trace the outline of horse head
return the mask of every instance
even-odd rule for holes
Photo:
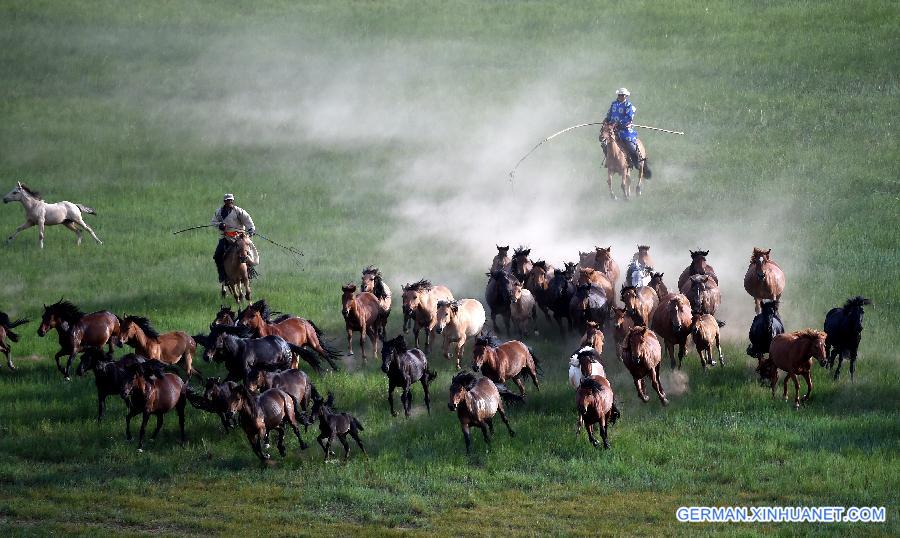
[[[751,259],[751,264],[756,266],[756,278],[760,281],[764,280],[765,276],[764,267],[766,263],[770,261],[771,248],[766,250],[754,247]]]
[[[356,284],[349,282],[341,287],[343,293],[342,296],[342,314],[345,318],[350,315],[351,308],[355,300]]]
[[[456,411],[459,405],[465,398],[466,394],[474,385],[478,381],[475,376],[467,372],[460,372],[453,377],[450,384],[448,407],[451,411]]]
[[[679,294],[671,299],[667,305],[668,320],[673,331],[678,334],[687,329],[691,322],[691,304],[684,296]]]
[[[459,305],[458,301],[450,301],[442,300],[437,303],[436,320],[435,331],[436,329],[437,334],[442,334],[443,331],[452,320],[458,311]]]
[[[473,357],[472,370],[478,372],[482,367],[487,359],[489,359],[495,352],[494,348],[501,344],[498,339],[488,331],[484,331],[476,337],[473,349]]]
[[[390,364],[399,353],[406,351],[407,348],[405,340],[402,334],[401,334],[391,340],[387,340],[383,341],[381,353],[382,355],[382,371],[387,374],[389,371]]]
[[[869,305],[873,305],[872,301],[862,296],[857,296],[852,298],[848,299],[843,308],[844,314],[852,323],[856,333],[861,333],[863,329],[863,323],[864,311],[863,306]]]
[[[375,265],[370,265],[363,269],[361,278],[360,291],[365,292],[374,292],[376,281],[381,278],[380,270]]]
[[[709,275],[703,274],[693,275],[689,278],[691,283],[689,299],[692,307],[692,309],[705,313],[705,305],[703,300],[704,296],[708,289]]]

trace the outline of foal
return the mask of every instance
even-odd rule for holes
[[[694,311],[692,320],[691,333],[692,337],[704,370],[708,367],[706,365],[715,366],[716,362],[712,357],[711,352],[711,348],[714,344],[719,355],[720,366],[725,366],[724,359],[720,344],[720,335],[719,328],[725,325],[725,323],[718,321],[710,314],[702,314]]]
[[[398,335],[395,339],[384,342],[382,349],[382,371],[387,375],[389,383],[388,390],[388,400],[392,416],[397,416],[394,406],[393,396],[394,388],[402,387],[401,400],[406,418],[409,418],[412,401],[411,386],[417,382],[421,382],[424,394],[425,405],[430,416],[430,407],[429,384],[438,374],[428,370],[427,358],[423,352],[417,348],[409,350],[402,335]]]
[[[348,354],[353,356],[352,337],[354,332],[360,332],[360,345],[363,361],[366,361],[365,340],[367,335],[370,340],[373,348],[373,352],[377,357],[378,351],[378,342],[383,336],[385,328],[386,318],[384,310],[378,298],[372,292],[364,292],[356,293],[356,285],[351,283],[342,286],[342,313],[345,323],[348,346]]]
[[[320,435],[316,438],[324,452],[324,461],[327,462],[330,452],[330,447],[334,440],[338,439],[344,448],[344,460],[348,459],[350,448],[346,440],[347,433],[351,436],[364,454],[368,456],[359,436],[359,432],[365,430],[360,422],[353,416],[347,413],[335,413],[332,408],[334,397],[330,391],[325,401],[314,389],[313,394],[313,405],[311,413],[312,419],[319,418]],[[327,444],[323,441],[327,439]]]

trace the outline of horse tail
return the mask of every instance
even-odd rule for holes
[[[9,322],[8,317],[3,324],[6,329],[11,329],[26,323],[27,323],[31,320],[27,318],[21,318],[13,322]]]
[[[289,349],[295,354],[302,358],[314,368],[316,372],[321,373],[321,362],[316,354],[304,346],[297,346],[288,342]]]
[[[96,211],[92,208],[83,204],[75,203],[75,204],[79,209],[82,213],[97,215]]]
[[[507,403],[520,403],[525,401],[525,397],[510,391],[506,385],[501,383],[494,383],[502,400]]]
[[[614,402],[609,413],[609,423],[610,425],[614,424],[620,417],[620,412]]]
[[[437,372],[429,370],[426,369],[426,378],[427,382],[430,382],[434,380],[437,376]]]
[[[358,431],[364,431],[364,429],[363,425],[359,422],[357,418],[351,415],[350,418],[352,424],[356,427]]]
[[[532,347],[526,346],[527,349],[531,357],[535,367],[536,371],[541,378],[545,377],[544,376],[544,370]]]
[[[652,177],[652,172],[649,166],[649,159],[645,158],[644,157],[643,164],[643,177],[646,179],[651,179]]]

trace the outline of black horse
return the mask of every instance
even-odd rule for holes
[[[570,300],[570,314],[572,322],[579,331],[585,331],[589,320],[597,323],[598,327],[603,327],[610,314],[610,306],[605,293],[601,288],[592,284],[583,284],[577,286],[574,294]]]
[[[133,378],[133,370],[138,364],[148,362],[150,367],[160,376],[164,373],[163,364],[158,361],[149,361],[145,358],[132,353],[127,354],[117,361],[114,358],[112,353],[93,347],[84,351],[76,371],[77,375],[83,376],[86,371],[93,369],[98,399],[98,413],[97,422],[101,421],[105,414],[105,402],[107,397],[113,395],[121,395],[126,382]]]
[[[428,371],[427,366],[427,359],[424,353],[417,348],[409,350],[402,335],[398,335],[395,339],[383,342],[382,351],[382,370],[387,376],[389,381],[388,394],[388,399],[392,416],[397,416],[394,406],[393,395],[394,388],[402,387],[401,401],[406,417],[409,418],[412,400],[411,385],[417,382],[421,382],[423,388],[425,405],[430,416],[430,407],[429,383],[437,376],[436,372]]]
[[[785,332],[785,328],[778,312],[779,304],[779,300],[769,300],[761,302],[761,312],[754,317],[749,332],[749,343],[746,353],[750,356],[762,360],[764,355],[768,353],[771,342],[774,337]]]
[[[221,325],[214,328],[210,335],[199,340],[205,348],[204,360],[209,361],[223,362],[228,372],[225,381],[237,381],[249,383],[252,369],[273,371],[290,369],[294,352],[305,357],[308,353],[305,349],[289,343],[281,336],[268,336],[260,338],[250,338],[251,332],[249,328],[237,326],[233,327]]]
[[[499,329],[496,320],[496,316],[500,315],[503,319],[507,334],[510,334],[511,300],[511,295],[510,286],[514,278],[510,273],[504,270],[497,271],[486,273],[489,278],[485,292],[485,298],[491,312],[490,314],[492,325],[495,331],[499,333]]]
[[[558,325],[561,334],[566,334],[561,319],[566,318],[568,325],[568,330],[572,330],[573,326],[572,319],[570,312],[570,303],[575,291],[575,286],[571,281],[576,264],[566,262],[564,270],[555,272],[554,277],[550,280],[548,294],[548,308],[553,312],[553,316]]]
[[[853,381],[855,370],[855,363],[863,329],[863,306],[873,304],[870,300],[861,296],[857,296],[847,300],[843,308],[833,308],[826,315],[824,323],[824,329],[827,335],[825,344],[829,370],[833,367],[835,357],[838,357],[838,365],[833,378],[838,379],[842,362],[846,353],[850,362],[850,369],[851,381]]]
[[[230,401],[233,394],[239,386],[235,381],[222,381],[217,377],[211,377],[206,380],[203,394],[189,389],[187,393],[188,402],[195,408],[212,413],[218,416],[226,433],[237,425],[237,417],[231,408]]]
[[[334,400],[333,394],[329,392],[326,399],[322,399],[318,392],[312,389],[313,405],[310,415],[305,417],[304,424],[309,425],[317,418],[319,422],[320,434],[316,439],[324,451],[324,458],[327,463],[331,445],[336,438],[344,447],[344,460],[348,457],[350,448],[346,438],[348,434],[353,438],[363,453],[366,454],[365,448],[359,437],[359,432],[364,431],[364,428],[357,418],[348,413],[334,411],[332,407]]]

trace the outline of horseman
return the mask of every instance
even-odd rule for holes
[[[245,210],[235,205],[233,194],[225,194],[222,207],[217,209],[211,221],[212,225],[217,227],[222,232],[222,236],[217,246],[213,257],[218,273],[219,282],[225,282],[224,258],[228,247],[240,233],[246,233],[252,237],[256,231],[252,218]]]
[[[637,134],[632,125],[636,109],[629,99],[630,92],[624,87],[617,90],[617,98],[611,104],[604,123],[611,123],[615,126],[619,140],[623,142],[623,145],[628,155],[631,166],[637,169],[643,157],[640,154]],[[603,148],[605,156],[607,151],[606,145]]]

